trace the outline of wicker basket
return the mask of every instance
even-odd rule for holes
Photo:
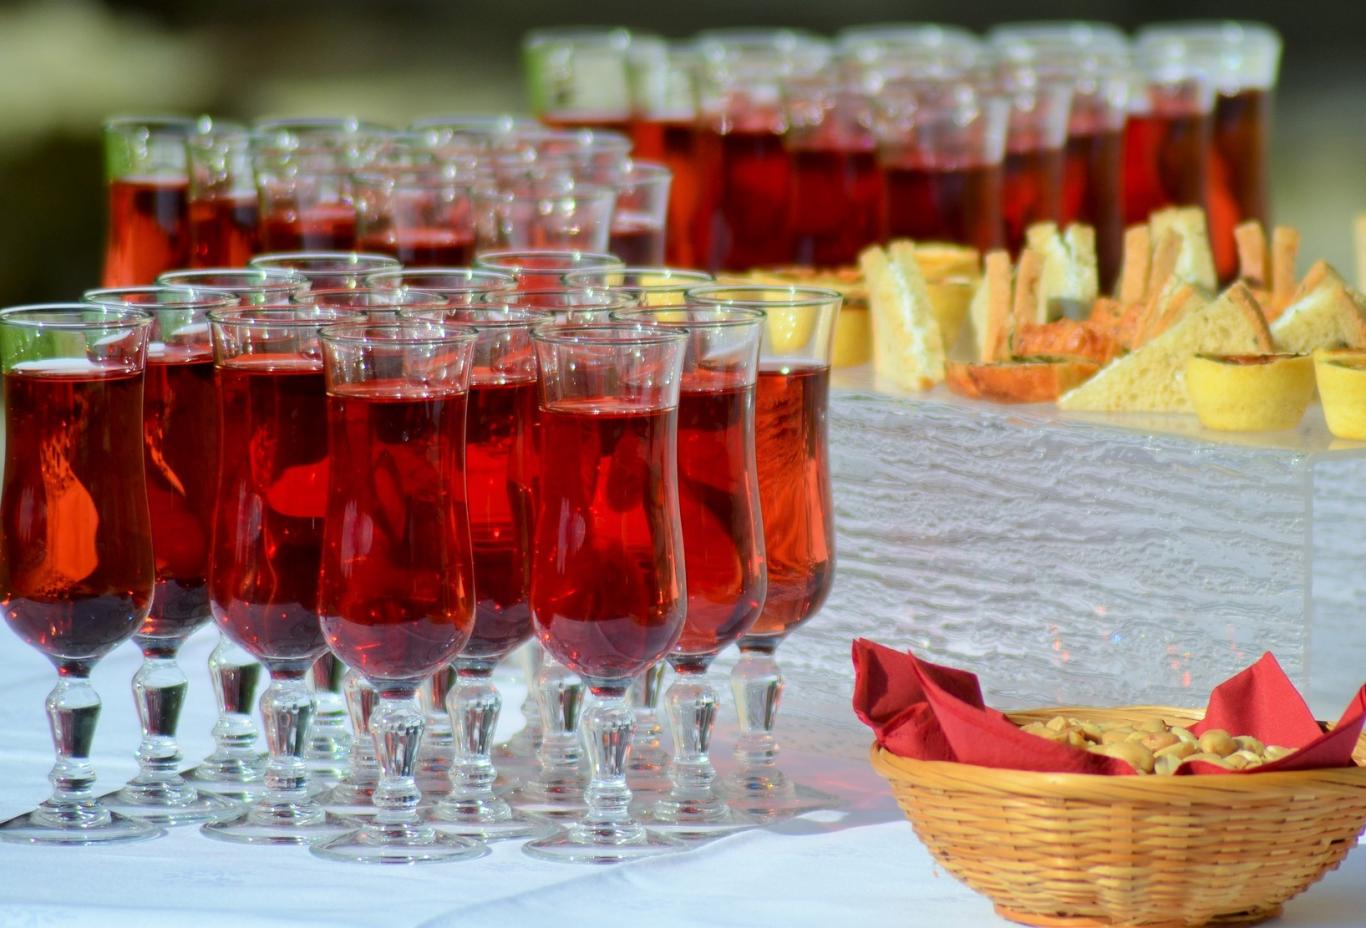
[[[871,763],[890,783],[898,803],[935,859],[952,874],[993,901],[1000,916],[1035,926],[1183,926],[1249,924],[1276,916],[1285,903],[1340,863],[1366,824],[1366,767],[1228,776],[1108,776],[1011,771],[950,762],[915,761],[890,754],[873,745]],[[1156,717],[1187,726],[1200,717],[1198,712],[1160,707],[1101,709],[1067,707],[1009,713],[1018,725],[1062,715],[1098,721],[1135,721]],[[1366,766],[1366,738],[1364,734],[1354,757]]]

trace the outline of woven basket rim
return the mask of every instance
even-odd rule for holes
[[[957,789],[978,789],[1024,795],[1075,798],[1079,793],[1099,798],[1109,793],[1116,799],[1158,801],[1204,795],[1217,802],[1216,795],[1227,798],[1232,794],[1272,793],[1312,785],[1366,789],[1366,732],[1362,732],[1354,756],[1358,766],[1297,771],[1256,772],[1198,776],[1166,776],[1150,775],[1114,776],[1099,774],[1041,772],[989,767],[954,761],[917,760],[892,754],[874,740],[870,748],[870,760],[875,770],[887,779],[912,779]],[[1203,710],[1160,706],[1091,707],[1063,706],[1040,709],[1019,709],[1003,713],[1014,722],[1018,716],[1030,721],[1039,716],[1067,715],[1077,717],[1127,715],[1167,717],[1195,721],[1203,717]]]

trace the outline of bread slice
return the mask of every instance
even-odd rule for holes
[[[1152,300],[1144,318],[1141,332],[1136,337],[1133,347],[1140,347],[1156,338],[1179,322],[1184,317],[1206,305],[1209,301],[1205,293],[1197,287],[1173,277],[1165,289]]]
[[[1043,262],[1037,296],[1037,307],[1033,323],[1042,324],[1062,317],[1083,318],[1096,298],[1098,291],[1098,273],[1096,260],[1094,228],[1072,223],[1061,236],[1055,223],[1045,222],[1030,226],[1026,231],[1026,249],[1040,255]]]
[[[1123,243],[1123,257],[1120,279],[1116,294],[1119,304],[1126,306],[1143,300],[1146,294],[1151,258],[1151,237],[1147,225],[1137,225],[1126,228]]]
[[[971,364],[950,361],[946,369],[946,384],[950,391],[965,397],[1007,403],[1033,403],[1054,401],[1063,393],[1094,375],[1100,366],[1094,362],[1071,359],[1044,359],[1040,360]]]
[[[1154,243],[1160,243],[1167,231],[1174,231],[1181,236],[1181,247],[1174,269],[1176,276],[1212,291],[1217,288],[1217,278],[1204,211],[1197,207],[1175,207],[1154,212],[1149,219],[1151,239]]]
[[[974,294],[969,310],[969,319],[976,345],[975,357],[981,362],[1003,359],[1009,333],[1007,327],[1011,296],[1012,267],[1008,253],[1002,250],[987,253],[985,260],[985,273]]]
[[[1072,410],[1111,411],[1193,412],[1185,387],[1183,371],[1186,361],[1197,353],[1230,354],[1262,354],[1272,351],[1272,341],[1261,311],[1246,285],[1236,282],[1211,303],[1186,316],[1161,335],[1137,350],[1113,362],[1085,383],[1062,395],[1058,402],[1061,408]]]
[[[1322,348],[1366,348],[1366,318],[1352,297],[1344,280],[1325,262],[1317,262],[1289,304],[1272,324],[1270,330],[1278,352],[1307,353]]]
[[[859,261],[867,288],[872,327],[874,369],[879,381],[902,389],[925,390],[943,380],[945,356],[942,337],[926,291],[925,281],[914,258],[914,247],[906,243],[898,261],[877,245],[867,248],[860,254]]]
[[[1254,219],[1243,222],[1236,226],[1234,231],[1239,263],[1239,278],[1254,290],[1268,288],[1270,277],[1270,257],[1264,228],[1260,222]]]
[[[1028,325],[1015,332],[1013,339],[1014,354],[1017,358],[1026,359],[1045,357],[1072,360],[1086,360],[1102,365],[1109,363],[1119,352],[1119,345],[1111,334],[1102,325],[1091,322],[1064,318],[1042,325]]]

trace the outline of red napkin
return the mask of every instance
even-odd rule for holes
[[[893,754],[923,760],[955,761],[996,768],[1063,773],[1134,774],[1132,767],[1122,761],[1028,734],[983,702],[977,677],[969,672],[937,665],[864,639],[852,643],[855,672],[854,713],[875,732],[878,743]],[[1332,732],[1323,734],[1305,703],[1269,652],[1252,666],[1219,685],[1211,694],[1204,720],[1191,728],[1196,734],[1219,727],[1234,735],[1253,735],[1265,743],[1295,748],[1295,753],[1248,771],[1230,771],[1216,765],[1196,762],[1182,766],[1181,773],[1200,774],[1246,773],[1353,766],[1352,754],[1366,719],[1366,685],[1359,690]]]

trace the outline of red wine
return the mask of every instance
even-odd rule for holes
[[[674,645],[682,629],[686,603],[681,571],[682,542],[677,510],[675,426],[677,411],[617,407],[594,401],[567,401],[542,409],[544,448],[554,450],[554,464],[544,468],[533,556],[532,607],[541,641],[556,658],[580,674],[601,680],[627,680],[662,658]]]
[[[188,181],[183,178],[150,178],[123,178],[111,181],[108,186],[109,208],[106,250],[102,282],[103,287],[128,287],[148,284],[165,271],[186,267],[190,256],[187,201]]]
[[[357,245],[359,251],[394,255],[405,267],[460,267],[472,265],[476,246],[473,233],[453,229],[427,228],[390,229],[360,238]]]
[[[823,267],[834,267],[856,263],[860,250],[881,239],[883,199],[882,181],[872,147],[800,147],[792,150],[792,192],[789,216],[793,253],[791,259],[797,263]]]
[[[356,235],[356,216],[354,206],[349,203],[338,202],[317,204],[301,209],[287,209],[269,212],[261,217],[261,249],[266,252],[295,251],[347,251],[355,249]]]
[[[146,370],[143,446],[157,584],[151,610],[139,633],[150,638],[183,638],[209,619],[207,569],[218,455],[218,429],[213,360],[207,352],[186,358],[150,355]]]
[[[535,490],[537,466],[538,386],[535,380],[506,383],[476,383],[471,386],[466,431],[466,479],[468,487],[470,529],[473,543],[476,603],[474,631],[462,654],[466,657],[497,661],[532,635],[530,603],[531,557],[535,512]]]
[[[1079,222],[1091,225],[1095,230],[1100,283],[1103,292],[1110,292],[1118,274],[1122,254],[1123,220],[1123,130],[1101,130],[1070,135],[1066,144],[1061,219],[1064,224]]]
[[[649,217],[639,214],[619,213],[614,217],[610,233],[608,252],[621,259],[626,266],[659,266],[665,262],[665,229]]]
[[[150,522],[143,480],[142,435],[143,375],[119,369],[19,369],[4,374],[7,436],[3,489],[0,499],[0,609],[21,639],[49,656],[73,660],[98,658],[135,634],[152,600],[154,571]]]
[[[815,613],[824,601],[833,582],[835,537],[828,458],[827,415],[829,368],[789,365],[765,366],[760,372],[757,385],[755,442],[768,571],[767,595],[761,615],[745,637],[752,638],[782,637]]]
[[[912,163],[884,164],[887,237],[908,237],[922,242],[937,241],[969,245],[982,252],[1003,246],[1001,169],[994,165],[968,165],[943,168]]]
[[[696,155],[696,132],[692,120],[667,120],[639,119],[631,126],[634,143],[633,155],[638,158],[663,162],[673,173],[669,200],[665,256],[668,265],[678,267],[695,267],[699,262],[695,246],[697,235],[695,230],[701,182]]]
[[[1221,282],[1230,280],[1237,274],[1237,256],[1233,230],[1239,223],[1252,219],[1269,224],[1267,163],[1271,98],[1266,90],[1249,88],[1217,97],[1213,118],[1213,139],[1209,169],[1209,207],[1210,231],[1216,264]]]
[[[688,599],[686,621],[675,651],[687,655],[713,655],[735,640],[757,618],[764,599],[764,553],[760,535],[759,504],[753,481],[755,463],[748,436],[754,433],[754,386],[737,386],[693,390],[686,383],[679,402],[678,447],[679,493]]]
[[[1027,228],[1035,223],[1047,221],[1055,222],[1060,218],[1063,165],[1063,152],[1061,148],[1008,151],[1004,157],[1002,187],[1002,209],[1006,247],[1017,257],[1023,247]]]
[[[1210,116],[1193,110],[1164,109],[1148,114],[1130,115],[1125,134],[1125,223],[1129,224],[1144,223],[1153,211],[1172,206],[1206,206],[1210,131]]]
[[[257,658],[311,663],[326,649],[317,615],[317,588],[328,477],[326,400],[321,362],[294,355],[260,354],[239,356],[219,365],[217,372],[220,422],[220,457],[209,575],[211,604],[217,624]]]
[[[251,257],[260,252],[257,197],[253,194],[214,196],[192,201],[189,205],[189,232],[191,244],[190,266],[195,268],[244,267]]]
[[[473,622],[473,571],[465,498],[464,435],[467,394],[456,390],[422,392],[409,383],[378,381],[334,386],[327,405],[330,463],[325,549],[319,589],[321,628],[336,657],[372,681],[421,681],[449,663],[468,638]]]
[[[606,130],[628,134],[630,129],[630,121],[628,116],[614,113],[596,113],[589,111],[575,112],[547,113],[540,116],[540,121],[549,128],[560,130],[576,130],[581,129]]]
[[[781,133],[767,128],[737,128],[724,132],[701,130],[698,137],[697,158],[703,179],[695,248],[700,265],[707,270],[741,270],[790,263],[791,249],[784,222],[791,196],[791,167]]]

